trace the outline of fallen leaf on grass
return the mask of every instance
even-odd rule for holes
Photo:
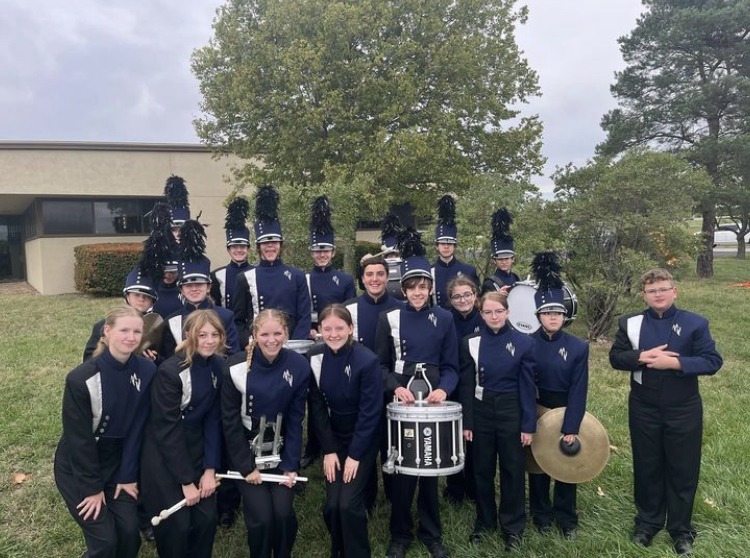
[[[715,509],[717,509],[717,505],[716,504],[712,499],[708,498],[704,499],[704,501],[707,505]]]
[[[613,453],[617,453],[619,450],[618,446],[614,445],[610,445],[609,448]]]
[[[19,473],[14,473],[12,483],[15,485],[19,485],[30,479],[30,475],[28,475],[24,473],[19,472]]]
[[[603,490],[599,485],[597,488],[597,495],[601,497],[605,496],[605,492]]]

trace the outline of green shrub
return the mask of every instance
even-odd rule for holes
[[[74,248],[75,262],[75,287],[79,292],[99,296],[116,296],[121,294],[127,274],[134,268],[138,261],[142,248],[141,243],[104,243],[106,244],[81,245]]]

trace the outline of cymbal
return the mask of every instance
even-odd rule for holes
[[[537,430],[532,439],[531,449],[537,463],[544,472],[556,480],[573,484],[586,482],[594,478],[602,471],[608,460],[609,454],[609,439],[606,431],[600,422],[590,413],[586,412],[580,426],[578,437],[579,443],[569,446],[563,442],[561,430],[566,408],[561,407],[552,410],[541,416],[537,423]]]
[[[542,474],[544,472],[538,464],[529,446],[524,446],[525,459],[525,469],[527,473],[536,474]],[[550,409],[539,404],[536,405],[537,414],[537,420],[543,415],[549,411]]]
[[[145,350],[150,348],[159,349],[164,328],[166,323],[158,313],[152,312],[143,316],[144,326],[144,330],[141,342],[135,354],[140,354]]]

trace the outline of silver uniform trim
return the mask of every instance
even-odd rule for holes
[[[245,272],[245,276],[247,280],[248,285],[248,289],[250,293],[252,305],[253,306],[254,316],[258,315],[260,311],[258,289],[257,282],[256,269],[254,268]]]
[[[313,295],[311,287],[311,275],[310,273],[306,273],[305,275],[308,292],[310,297],[311,305],[311,314],[316,314],[313,299]],[[314,321],[318,321],[316,320],[311,320]]]
[[[169,319],[168,322],[170,330],[177,345],[181,342],[183,338],[182,325],[182,315],[177,315]]]
[[[640,331],[644,317],[643,313],[627,319],[627,334],[633,349],[638,351],[639,345]],[[632,377],[635,382],[642,385],[642,370],[632,371]]]
[[[430,271],[432,277],[433,285],[433,292],[431,298],[432,298],[433,306],[437,306],[438,305],[437,294],[437,290],[435,289],[436,281],[436,274],[435,267],[433,266]]]
[[[102,391],[101,374],[98,370],[97,373],[91,377],[85,382],[90,396],[92,416],[92,433],[95,434],[100,422],[103,412],[103,400]]]
[[[185,409],[189,404],[191,400],[192,396],[192,383],[191,379],[190,368],[186,368],[179,373],[179,377],[182,383],[182,396],[180,406],[181,411]]]
[[[226,283],[227,267],[218,270],[215,275],[219,283],[221,299],[221,305],[226,307]]]
[[[481,401],[483,398],[483,388],[480,384],[479,371],[479,350],[481,337],[473,337],[468,340],[468,346],[470,354],[475,364],[475,398]]]
[[[319,354],[311,357],[310,360],[310,364],[312,372],[318,387],[320,387],[320,381],[321,377],[322,367],[323,354]]]
[[[349,310],[351,315],[354,328],[353,335],[354,338],[361,342],[358,331],[358,303],[356,302],[345,307]]]
[[[240,392],[242,399],[240,409],[241,420],[244,427],[248,430],[252,430],[253,424],[252,417],[247,414],[247,377],[248,371],[246,362],[243,361],[230,367],[230,376],[236,389]]]
[[[396,360],[394,364],[394,373],[399,374],[404,374],[404,367],[405,363],[402,359],[402,355],[400,333],[400,319],[401,309],[394,309],[386,313],[387,319],[389,323],[395,351]]]

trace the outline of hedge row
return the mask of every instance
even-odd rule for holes
[[[116,296],[121,295],[127,274],[134,268],[138,261],[142,248],[142,243],[106,243],[91,245],[81,245],[74,248],[75,262],[74,280],[76,289],[80,292],[100,296]]]

